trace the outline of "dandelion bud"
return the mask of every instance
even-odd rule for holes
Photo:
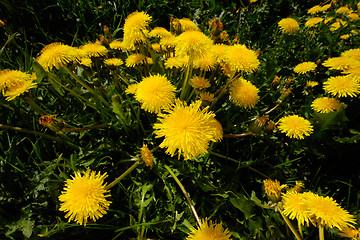
[[[280,79],[276,74],[271,84],[271,86],[273,89],[277,89],[276,88],[279,84],[280,83]]]
[[[283,101],[290,95],[291,91],[289,88],[285,88],[287,89],[284,89],[281,96],[279,97],[278,102],[282,102]]]
[[[281,192],[283,188],[287,187],[287,185],[280,185],[280,182],[277,180],[274,181],[270,179],[267,179],[263,181],[265,189],[265,191],[272,203],[277,203],[281,201]]]
[[[216,17],[210,22],[209,21],[210,31],[210,35],[214,36],[218,36],[219,35],[222,30],[223,32],[223,25],[221,21]]]
[[[292,78],[287,78],[285,81],[285,83],[288,85],[292,85],[290,84],[294,83],[294,79]]]
[[[258,116],[255,120],[250,123],[248,128],[247,130],[255,134],[256,134],[260,133],[263,129],[264,126],[269,119],[269,117],[270,116],[266,115],[261,117]]]
[[[229,41],[229,34],[225,31],[224,31],[220,33],[219,36],[219,42],[222,43],[228,43]]]
[[[267,125],[265,129],[265,131],[270,132],[271,132],[275,129],[276,125],[274,121],[270,120],[269,120]]]

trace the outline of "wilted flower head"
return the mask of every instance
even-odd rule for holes
[[[108,209],[111,202],[105,199],[110,196],[109,190],[105,188],[104,180],[108,175],[105,173],[101,175],[99,171],[98,173],[89,169],[82,175],[80,172],[76,172],[74,176],[66,181],[64,189],[59,197],[60,202],[60,211],[67,212],[64,218],[69,218],[69,222],[73,220],[81,225],[83,224],[86,226],[88,219],[95,221],[104,215]]]
[[[146,144],[142,144],[144,145],[140,148],[141,155],[141,159],[144,161],[145,165],[151,168],[153,167],[154,163],[153,156],[149,149],[148,148]]]
[[[288,115],[290,116],[285,116],[281,118],[278,122],[278,127],[281,132],[286,134],[287,137],[299,139],[304,139],[304,136],[308,136],[313,132],[313,128],[310,122],[306,119],[297,115]]]
[[[340,109],[341,105],[341,102],[334,98],[322,97],[314,100],[311,105],[312,109],[313,109],[317,112],[322,113],[327,113],[335,111]]]
[[[221,222],[219,223],[215,223],[211,221],[208,221],[207,218],[206,218],[201,220],[201,226],[202,227],[198,226],[198,229],[194,228],[191,228],[190,231],[191,231],[186,239],[187,240],[230,240],[230,234],[228,230],[229,229],[224,229]]]
[[[302,63],[301,63],[296,66],[295,65],[294,71],[295,73],[304,74],[310,71],[316,70],[315,69],[317,65],[313,62],[304,62]]]
[[[23,94],[29,90],[29,89],[37,87],[37,83],[33,81],[37,78],[35,77],[37,76],[29,74],[16,70],[4,69],[6,70],[1,71],[0,74],[0,90],[4,96],[5,96],[7,101],[10,101]]]
[[[360,92],[360,84],[357,80],[357,78],[352,77],[348,75],[344,76],[341,76],[331,77],[323,84],[323,88],[332,95],[336,97],[348,97],[346,96],[352,97],[356,97]]]
[[[224,57],[225,63],[228,64],[232,71],[238,72],[242,71],[247,72],[254,72],[259,67],[260,63],[260,62],[255,51],[249,49],[244,45],[238,44],[234,44],[236,45],[229,46],[226,51]]]
[[[81,53],[86,57],[99,57],[104,56],[107,54],[107,50],[105,46],[101,45],[102,44],[95,42],[97,43],[94,43],[90,42],[80,47]]]
[[[278,23],[278,25],[283,33],[288,34],[294,34],[298,32],[300,28],[298,23],[295,19],[291,18],[283,18],[285,19],[281,19]]]
[[[176,38],[176,44],[175,51],[178,56],[191,55],[195,58],[205,56],[206,54],[210,49],[212,44],[212,40],[205,35],[205,34],[200,31],[186,31],[181,34],[177,37]]]
[[[234,101],[236,105],[245,108],[254,108],[259,98],[258,92],[259,92],[255,85],[254,85],[250,82],[240,77],[240,78],[234,81],[230,87],[229,91],[232,101]]]
[[[356,229],[356,228],[352,226],[350,227],[343,227],[341,231],[340,231],[338,235],[345,238],[358,239],[360,239],[360,228]]]
[[[171,108],[167,109],[165,114],[159,114],[159,123],[154,124],[156,138],[164,137],[163,141],[160,145],[161,148],[167,148],[166,153],[172,156],[178,151],[178,159],[183,152],[185,160],[187,160],[208,152],[207,151],[210,141],[214,142],[219,140],[219,131],[218,124],[216,124],[215,114],[206,110],[209,108],[200,109],[202,101],[197,101],[188,106],[187,104],[178,99],[177,99]]]
[[[281,193],[282,189],[287,187],[287,185],[280,185],[280,182],[277,180],[274,181],[270,179],[264,179],[263,182],[265,189],[265,191],[269,198],[273,203],[277,203],[277,202],[281,201]]]

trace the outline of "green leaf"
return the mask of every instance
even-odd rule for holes
[[[255,206],[254,202],[248,199],[245,196],[241,195],[240,195],[236,198],[230,198],[230,201],[234,207],[238,208],[240,211],[244,213],[246,219],[250,219],[251,217],[255,215],[253,211]]]

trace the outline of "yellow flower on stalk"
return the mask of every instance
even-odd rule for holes
[[[126,94],[133,94],[135,95],[137,89],[138,83],[133,83],[135,84],[130,84],[125,91]]]
[[[360,61],[360,50],[359,48],[357,49],[350,49],[345,51],[341,53],[341,57],[352,58],[357,60]]]
[[[352,77],[348,75],[344,75],[346,76],[341,76],[331,77],[323,84],[323,88],[332,95],[336,97],[356,97],[360,92],[360,84],[357,78]]]
[[[258,60],[256,52],[247,48],[245,45],[238,44],[234,44],[236,45],[229,46],[226,51],[224,55],[224,59],[226,64],[228,64],[231,70],[237,72],[242,72],[240,71],[249,72],[254,72],[259,67],[260,63],[260,61]]]
[[[214,70],[217,63],[216,58],[216,56],[210,52],[205,55],[201,57],[195,59],[194,62],[194,67],[195,69],[199,69],[202,71],[209,71]]]
[[[306,26],[304,27],[313,27],[324,20],[324,18],[319,17],[316,17],[312,18],[306,21],[304,25]]]
[[[200,31],[187,31],[182,33],[176,38],[175,54],[176,52],[177,56],[179,56],[192,55],[194,59],[195,58],[205,56],[210,49],[212,45],[212,40],[205,35],[205,34]]]
[[[340,14],[346,13],[345,14],[351,13],[351,11],[348,6],[343,6],[339,8],[335,11],[335,13]]]
[[[38,83],[34,82],[37,76],[29,74],[16,70],[5,69],[0,72],[0,90],[6,98],[7,101],[10,101],[23,94],[31,89],[36,87]]]
[[[301,193],[294,191],[288,191],[287,193],[283,194],[282,199],[283,203],[282,208],[283,206],[283,214],[291,219],[295,219],[296,218],[299,224],[304,225],[305,223],[309,226],[309,216],[308,209],[304,201],[304,197],[305,197],[307,193]]]
[[[340,36],[340,39],[346,40],[350,38],[350,34],[344,34]]]
[[[224,229],[222,225],[222,222],[218,223],[214,223],[206,218],[201,220],[201,227],[195,228],[191,228],[188,236],[185,240],[230,240],[230,236],[231,236],[228,229]]]
[[[182,58],[176,57],[170,57],[166,59],[164,63],[165,68],[169,69],[176,68],[181,68],[185,66],[185,62],[181,60],[183,59]]]
[[[68,221],[74,221],[81,225],[86,225],[89,219],[95,222],[95,221],[103,216],[109,208],[110,202],[105,198],[110,197],[109,190],[106,189],[106,184],[104,184],[104,180],[108,175],[105,173],[101,175],[100,172],[92,171],[89,168],[83,175],[79,172],[75,172],[75,176],[70,179],[66,180],[64,189],[59,197],[60,205],[60,211],[66,212],[65,218],[69,218]]]
[[[125,61],[126,68],[127,67],[135,67],[135,66],[147,63],[147,64],[151,64],[153,63],[152,59],[147,57],[144,55],[140,53],[135,53],[130,55],[129,55]]]
[[[359,67],[360,65],[360,61],[354,58],[346,57],[342,56],[340,57],[336,57],[330,58],[326,60],[323,62],[323,66],[328,67],[332,70],[347,70],[355,67]]]
[[[326,4],[321,7],[321,11],[327,11],[331,6],[331,2],[330,4]]]
[[[258,90],[255,85],[254,85],[250,82],[240,77],[240,78],[234,81],[230,87],[229,91],[230,93],[231,100],[235,102],[236,105],[245,108],[250,108],[248,109],[254,108],[256,104],[259,99]]]
[[[312,109],[320,113],[327,113],[335,111],[340,109],[341,105],[341,102],[338,100],[334,98],[325,97],[321,97],[314,100],[311,105]]]
[[[152,17],[146,13],[145,12],[141,12],[135,11],[127,16],[123,28],[124,31],[123,44],[125,48],[130,49],[134,48],[136,44],[144,42],[146,42],[146,37],[150,36],[149,35],[149,31],[148,28],[149,24],[152,20]]]
[[[263,182],[265,190],[266,193],[271,201],[271,202],[276,203],[280,201],[281,201],[281,193],[282,189],[287,187],[287,185],[286,184],[282,185],[279,184],[281,183],[277,180],[274,181],[270,179],[264,179]]]
[[[73,62],[77,63],[82,57],[81,53],[78,49],[64,44],[59,42],[55,42],[48,45],[43,48],[40,53],[36,60],[46,71],[50,71],[55,67],[56,69],[60,69],[63,65],[67,65],[68,63]]]
[[[183,19],[179,19],[180,27],[181,25],[181,30],[182,32],[189,31],[200,31],[200,30],[195,23],[188,18],[181,18]]]
[[[190,80],[190,85],[194,88],[200,90],[207,88],[209,88],[211,85],[207,78],[197,76],[193,76]]]
[[[311,62],[304,62],[302,63],[301,63],[296,66],[295,67],[293,71],[296,73],[300,74],[304,74],[310,71],[316,70],[315,69],[317,65],[315,64],[317,63]]]
[[[90,42],[82,46],[80,46],[81,53],[86,57],[99,57],[107,55],[107,50],[105,46],[101,45],[102,44],[95,42],[97,43],[94,43]]]
[[[350,214],[340,206],[336,202],[332,197],[326,196],[327,197],[320,196],[314,193],[309,192],[304,199],[304,202],[308,210],[307,211],[310,217],[312,223],[317,227],[322,226],[326,226],[330,228],[336,227],[341,230],[345,227],[352,227],[355,223],[354,216]]]
[[[119,66],[125,63],[120,59],[118,58],[110,58],[105,60],[104,59],[104,63],[109,66]]]
[[[141,159],[144,161],[145,165],[151,168],[152,168],[154,164],[153,157],[152,153],[151,153],[146,144],[142,144],[144,145],[140,148],[141,155]]]
[[[299,139],[304,139],[304,136],[308,136],[313,132],[313,128],[310,122],[306,119],[297,115],[288,115],[290,116],[285,116],[281,118],[278,122],[278,127],[281,132],[286,134],[287,137]]]
[[[159,113],[163,109],[171,105],[175,97],[176,87],[172,85],[165,75],[163,76],[159,74],[143,78],[141,82],[137,84],[135,95],[135,99],[141,103],[141,108],[148,112],[155,113]]]
[[[170,36],[167,36],[163,38],[161,38],[159,43],[162,48],[165,49],[170,49],[175,48],[176,44],[176,38],[175,36],[171,34]]]
[[[346,25],[349,24],[345,21],[340,19],[337,19],[335,23],[334,21],[334,23],[330,25],[330,31],[335,31],[342,27],[348,26]]]
[[[4,27],[5,25],[4,21],[0,20],[0,27]]]
[[[110,42],[109,46],[110,46],[111,49],[121,50],[125,50],[125,48],[122,41],[115,41],[117,40]]]
[[[208,102],[206,103],[211,103],[214,99],[214,94],[212,94],[208,92],[200,92],[199,95],[200,100],[203,101]]]
[[[156,27],[152,29],[149,34],[150,37],[156,37],[161,39],[162,38],[169,37],[173,35],[166,29],[162,27]]]
[[[201,110],[201,101],[197,101],[187,106],[188,105],[177,98],[171,108],[165,110],[167,114],[160,114],[159,119],[160,123],[155,123],[154,126],[156,138],[164,137],[163,141],[160,145],[161,148],[167,148],[166,153],[173,156],[177,150],[179,159],[182,152],[183,153],[185,161],[203,154],[207,153],[208,146],[211,141],[215,142],[219,140],[219,127],[216,123],[214,112],[208,112],[208,107]]]
[[[308,9],[307,13],[313,15],[322,11],[323,11],[322,7],[320,5],[316,5],[312,7],[313,8]]]
[[[354,22],[359,20],[360,18],[358,14],[356,13],[350,13],[346,15],[350,18],[351,23],[352,22]]]
[[[300,28],[299,25],[299,24],[295,19],[291,18],[282,18],[278,23],[278,25],[282,32],[286,34],[294,34],[298,32]]]
[[[358,239],[356,240],[360,239],[360,228],[356,229],[357,228],[350,226],[352,227],[343,227],[341,231],[337,234],[340,236],[345,238]]]
[[[296,181],[296,182],[295,186],[288,190],[291,191],[299,193],[303,190],[301,189],[305,187],[303,186],[305,186],[303,182],[299,181]]]

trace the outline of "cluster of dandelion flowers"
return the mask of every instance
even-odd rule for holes
[[[304,136],[308,136],[313,132],[313,128],[310,122],[306,119],[297,115],[288,115],[290,116],[285,116],[281,118],[278,122],[278,127],[281,132],[286,134],[287,137],[299,139],[304,139]]]
[[[5,96],[7,101],[10,101],[23,94],[31,89],[36,87],[38,83],[34,82],[37,76],[29,74],[16,70],[4,69],[6,70],[1,71],[0,74],[0,90],[4,96]]]
[[[153,154],[152,156],[151,152],[148,148],[146,144],[142,144],[144,145],[140,148],[141,158],[144,162],[146,166],[150,167],[151,168],[153,167],[154,163],[153,158]]]
[[[296,66],[295,67],[293,71],[296,73],[300,74],[304,74],[310,71],[314,71],[317,65],[315,64],[317,63],[311,62],[305,62],[301,63]]]
[[[259,92],[258,88],[250,82],[240,77],[240,78],[234,81],[230,87],[229,91],[230,93],[231,100],[235,102],[236,105],[245,108],[250,108],[248,109],[254,108],[259,98],[258,92]]]
[[[81,53],[86,57],[99,57],[107,55],[107,50],[105,46],[101,45],[102,44],[95,42],[97,43],[95,43],[90,42],[80,47]]]
[[[312,109],[320,113],[327,113],[335,111],[340,109],[341,105],[341,103],[338,99],[326,97],[321,97],[314,100],[311,105]]]
[[[282,206],[283,210],[283,214],[291,219],[295,219],[296,218],[299,224],[304,225],[306,221],[307,226],[308,224],[309,226],[309,215],[307,206],[305,205],[304,198],[305,197],[307,193],[299,193],[295,191],[289,191],[285,194],[283,194],[282,199],[283,204]]]
[[[95,221],[103,216],[109,208],[110,203],[106,198],[110,196],[109,190],[106,190],[106,185],[104,184],[104,180],[108,175],[105,173],[101,175],[99,171],[98,173],[89,169],[82,175],[80,172],[76,172],[74,176],[66,181],[64,189],[59,197],[60,202],[60,211],[66,212],[65,218],[69,218],[69,222],[73,220],[81,225],[83,224],[86,226],[88,219]]]
[[[201,220],[201,228],[200,225],[197,229],[195,228],[191,228],[188,236],[185,240],[230,240],[230,234],[228,230],[229,229],[224,229],[221,222],[219,223],[215,223],[210,220],[208,221],[206,218]]]
[[[208,88],[211,86],[210,82],[206,78],[198,76],[193,76],[190,80],[190,85],[194,88],[200,90]]]
[[[142,42],[146,42],[145,37],[149,35],[148,27],[150,22],[152,21],[152,17],[146,13],[144,12],[140,12],[136,11],[128,15],[126,19],[123,27],[124,33],[123,43],[126,48],[130,48],[134,47],[136,43]]]
[[[280,182],[277,180],[274,181],[270,179],[264,179],[263,182],[266,194],[267,194],[270,200],[274,203],[281,201],[281,193],[282,189],[287,187],[287,185],[280,185]]]
[[[177,150],[179,159],[182,152],[185,160],[191,159],[207,152],[210,141],[216,142],[222,138],[222,129],[219,128],[220,122],[219,124],[215,118],[215,113],[206,111],[209,108],[200,109],[202,101],[196,101],[188,106],[186,103],[178,99],[177,98],[171,108],[165,110],[167,114],[159,114],[159,123],[155,123],[154,126],[156,138],[164,137],[163,141],[160,145],[161,148],[167,148],[166,153],[173,156]]]
[[[173,100],[175,99],[175,95],[176,87],[172,85],[168,79],[162,75],[158,74],[152,76],[146,77],[139,83],[137,85],[135,95],[135,99],[141,103],[141,108],[147,111],[154,113],[159,113],[163,109],[167,107],[172,104]]]
[[[175,51],[178,57],[179,56],[183,56],[187,55],[195,57],[193,58],[202,57],[206,55],[206,54],[210,49],[212,45],[212,40],[205,35],[205,34],[200,31],[186,31],[176,37],[176,42]]]
[[[37,62],[47,71],[51,71],[54,67],[59,70],[62,66],[66,65],[71,62],[79,62],[82,56],[81,51],[77,48],[69,46],[59,42],[49,44],[42,49],[40,54],[37,58]]]
[[[278,25],[283,33],[288,34],[294,34],[298,32],[300,28],[299,29],[299,24],[295,19],[291,18],[282,18],[278,23]]]
[[[348,75],[344,75],[346,76],[342,76],[330,77],[323,85],[324,90],[328,92],[335,97],[356,97],[360,92],[360,84],[358,80],[357,82],[357,78],[352,77]]]
[[[257,55],[255,51],[248,49],[245,45],[241,44],[234,44],[236,45],[228,46],[228,47],[224,54],[224,62],[229,65],[230,69],[235,72],[242,72],[240,71],[249,72],[253,72],[259,68],[260,62]]]

